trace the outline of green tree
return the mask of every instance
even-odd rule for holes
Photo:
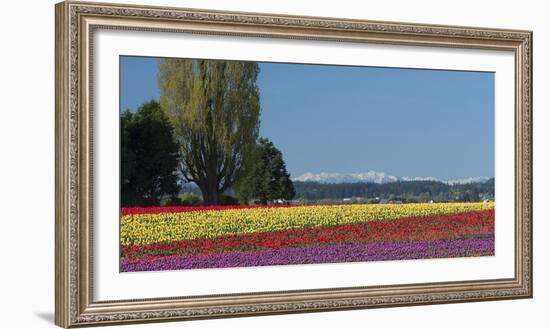
[[[185,179],[196,184],[200,188],[205,205],[216,205],[221,203],[223,193],[232,187],[242,173],[242,167],[251,153],[258,135],[260,111],[259,93],[256,81],[259,71],[258,64],[247,62],[235,62],[208,60],[164,59],[159,62],[159,84],[161,92],[161,105],[173,126],[180,153],[180,171]]]
[[[293,199],[296,193],[283,159],[282,153],[276,148],[272,142],[264,138],[260,138],[255,148],[253,155],[247,163],[246,170],[246,174],[237,183],[235,189],[235,193],[240,200],[247,203],[251,199],[257,199],[261,204],[266,204],[270,201],[281,199],[288,200]]]
[[[178,192],[177,180],[178,154],[178,147],[174,140],[171,126],[166,116],[162,111],[158,102],[153,100],[142,105],[135,114],[125,110],[121,115],[121,205],[126,206],[138,206],[159,205],[161,196],[174,194]]]

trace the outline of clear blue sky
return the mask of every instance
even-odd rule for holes
[[[268,63],[260,63],[261,71],[257,82],[260,89],[262,109],[260,135],[272,140],[283,153],[289,171],[294,177],[307,172],[327,172],[350,173],[373,170],[399,176],[429,176],[445,179],[461,178],[475,176],[494,176],[494,73],[430,70]],[[121,59],[121,109],[135,111],[144,101],[160,98],[157,82],[157,58],[123,57]]]

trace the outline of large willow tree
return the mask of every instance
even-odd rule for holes
[[[243,165],[253,150],[258,135],[260,110],[259,93],[256,82],[259,71],[258,65],[254,63],[207,60],[164,59],[159,62],[159,84],[161,92],[160,100],[161,106],[168,116],[173,126],[181,157],[180,167],[183,177],[189,182],[194,182],[201,190],[205,205],[219,205],[223,193],[233,185],[242,173]]]

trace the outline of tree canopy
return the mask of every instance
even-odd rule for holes
[[[178,147],[174,140],[171,126],[166,116],[162,111],[158,102],[152,100],[141,105],[135,114],[128,111],[121,113],[121,206],[137,206],[158,205],[162,196],[178,193],[177,179],[178,180],[176,172],[178,164]]]
[[[272,142],[265,138],[260,138],[254,150],[253,155],[247,163],[246,170],[246,174],[240,179],[236,185],[235,190],[236,195],[243,203],[247,203],[250,199],[255,199],[262,204],[266,204],[270,201],[281,199],[286,200],[291,200],[295,195],[295,189],[286,168],[281,151],[276,148]]]
[[[161,59],[159,66],[159,84],[161,92],[160,102],[174,129],[175,137],[179,147],[180,159],[179,170],[186,181],[195,183],[200,189],[206,206],[220,204],[223,193],[232,187],[242,173],[243,165],[251,154],[258,136],[260,112],[259,92],[256,84],[259,68],[257,64],[249,62],[235,62],[208,60],[170,59]]]

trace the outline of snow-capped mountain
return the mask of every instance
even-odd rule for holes
[[[308,172],[296,177],[291,178],[294,181],[328,183],[356,183],[363,182],[380,183],[378,184],[404,181],[436,181],[451,185],[484,182],[488,181],[491,177],[471,177],[460,179],[456,179],[444,180],[433,177],[401,177],[387,174],[383,172],[369,171],[362,173],[331,173],[323,172],[315,174]]]
[[[344,183],[365,182],[386,183],[391,182],[395,182],[399,180],[399,178],[395,176],[387,175],[382,172],[369,171],[365,173],[349,173],[345,174],[339,173],[329,173],[323,172],[315,174],[308,172],[304,174],[297,177],[293,178],[294,181],[310,181],[324,183]]]
[[[488,177],[469,177],[467,178],[453,180],[451,179],[444,182],[450,185],[462,184],[477,183],[484,183],[491,179]]]

